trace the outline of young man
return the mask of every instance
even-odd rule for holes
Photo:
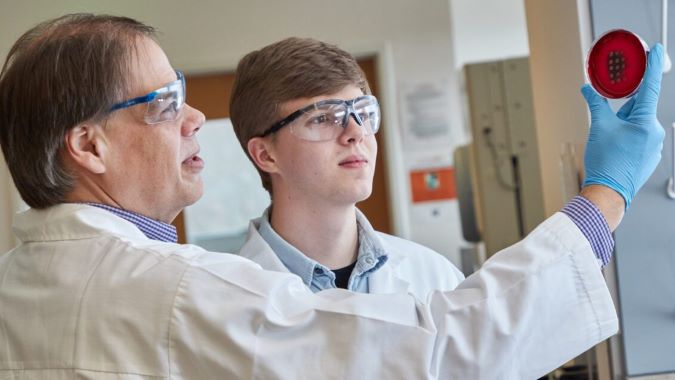
[[[175,244],[175,232],[168,223],[182,208],[198,199],[202,190],[196,135],[205,117],[185,103],[184,79],[154,40],[152,28],[126,17],[69,15],[33,27],[14,44],[0,74],[0,145],[18,191],[32,209],[15,216],[14,231],[22,243],[0,257],[0,378],[27,379],[113,378],[118,379],[307,378],[314,377],[392,379],[445,378],[460,379],[537,378],[618,331],[616,314],[596,258],[611,250],[611,230],[619,224],[624,208],[658,163],[663,132],[655,116],[659,90],[662,49],[651,49],[646,79],[632,106],[617,118],[599,96],[585,90],[594,117],[587,161],[588,182],[607,180],[608,184],[585,186],[581,197],[544,222],[524,240],[493,257],[452,292],[435,292],[423,303],[408,295],[372,295],[335,289],[313,294],[295,275],[261,270],[259,265],[235,255],[208,252],[195,246]]]
[[[365,293],[385,293],[408,292],[423,300],[432,290],[453,290],[464,278],[460,271],[441,255],[418,244],[375,231],[355,204],[370,197],[377,151],[376,134],[380,123],[380,109],[377,99],[371,94],[364,74],[352,56],[335,46],[311,39],[289,38],[265,47],[244,57],[238,65],[230,108],[234,130],[241,144],[259,171],[265,188],[270,192],[272,203],[263,216],[251,222],[247,239],[239,254],[261,264],[264,269],[296,273],[313,292],[337,287]]]

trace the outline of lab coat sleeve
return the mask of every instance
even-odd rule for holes
[[[548,372],[617,332],[618,322],[615,309],[598,263],[589,243],[568,216],[558,213],[543,223],[522,241],[494,255],[481,269],[461,283],[455,291],[443,294],[437,292],[430,299],[432,318],[439,329],[433,369],[439,378],[490,379],[525,379],[536,378]]]
[[[376,295],[350,293],[338,289],[312,294],[295,275],[265,271],[245,259],[206,254],[186,270],[177,290],[168,338],[171,374],[183,378],[316,378],[323,374],[332,378],[360,378],[527,379],[541,376],[617,331],[616,314],[602,275],[587,240],[565,215],[556,214],[540,226],[523,241],[494,256],[475,274],[468,278],[454,291],[432,293],[424,303],[406,295]]]

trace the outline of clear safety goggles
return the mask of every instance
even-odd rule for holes
[[[110,108],[110,112],[130,107],[141,104],[145,104],[146,108],[144,116],[144,121],[148,124],[152,125],[168,121],[173,121],[177,119],[185,103],[185,79],[183,73],[177,70],[176,73],[178,79],[161,88],[142,96],[131,99],[114,105]]]
[[[376,98],[370,95],[364,95],[350,100],[330,99],[317,102],[294,112],[268,129],[259,136],[264,137],[278,131],[288,125],[292,134],[302,139],[312,141],[324,141],[333,139],[338,137],[348,125],[350,117],[354,119],[358,125],[362,127],[365,135],[373,135],[379,130],[381,116],[379,104]]]

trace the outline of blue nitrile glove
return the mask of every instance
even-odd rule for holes
[[[661,83],[663,59],[663,47],[657,43],[649,53],[645,75],[638,91],[615,115],[606,100],[594,91],[590,85],[586,84],[581,89],[591,113],[591,125],[584,160],[586,175],[583,186],[595,184],[608,186],[622,195],[628,208],[634,196],[652,174],[661,158],[661,153],[665,132],[656,117],[657,106]]]

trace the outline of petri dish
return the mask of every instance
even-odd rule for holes
[[[615,29],[605,33],[596,40],[587,54],[586,65],[586,73],[588,81],[599,94],[607,98],[615,99],[628,97],[634,94],[640,86],[646,69],[648,50],[646,43],[636,34],[623,29]]]

